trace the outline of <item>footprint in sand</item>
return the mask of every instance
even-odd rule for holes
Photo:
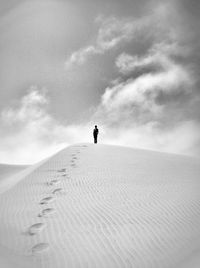
[[[73,163],[69,166],[76,167],[76,165],[77,164]]]
[[[52,180],[46,184],[50,185],[57,185],[61,182],[59,180],[55,179]]]
[[[36,245],[32,247],[32,253],[41,253],[49,249],[49,244],[47,243],[38,243],[40,244],[36,244]]]
[[[63,192],[63,188],[58,188],[54,190],[53,189],[52,194],[62,193]]]
[[[42,217],[45,216],[43,217],[51,215],[55,213],[55,209],[53,208],[47,208],[43,210],[42,211],[38,216],[38,217]]]
[[[30,226],[28,232],[30,235],[34,235],[38,233],[44,229],[45,225],[44,223],[35,223],[37,224],[32,224],[34,225]]]
[[[50,197],[43,198],[40,202],[41,205],[46,204],[53,202],[55,198],[50,196]]]
[[[57,172],[66,172],[66,168],[62,168],[64,169],[57,170]]]

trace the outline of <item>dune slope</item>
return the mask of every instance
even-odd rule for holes
[[[17,173],[18,172],[22,171],[23,170],[29,166],[27,165],[14,165],[4,164],[0,164],[0,181],[6,177],[10,176]]]
[[[80,144],[66,148],[49,159],[18,178],[18,182],[0,195],[0,267],[46,267],[50,268],[81,267],[109,267],[173,268],[178,267],[191,268],[200,267],[200,177],[199,159],[181,156],[107,145]]]
[[[12,175],[16,175],[27,168],[29,167],[26,165],[14,165],[4,164],[0,164],[0,189],[4,183],[4,181],[6,185],[7,183],[8,178],[14,176]]]

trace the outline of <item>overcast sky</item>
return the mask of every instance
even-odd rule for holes
[[[98,124],[100,131],[99,142],[115,144],[182,154],[199,156],[200,152],[200,49],[200,0],[194,0],[89,0],[1,0],[0,5],[0,141],[0,163],[34,163],[52,154],[67,145],[82,142],[92,142],[92,131],[94,124]]]

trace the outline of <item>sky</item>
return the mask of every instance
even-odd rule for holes
[[[33,164],[69,145],[82,142],[93,142],[92,131],[95,124],[99,127],[99,143],[113,144],[200,157],[200,26],[200,2],[196,0],[83,0],[1,0],[0,5],[0,144],[0,162],[14,164]]]

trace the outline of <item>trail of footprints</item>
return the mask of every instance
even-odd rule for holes
[[[56,171],[55,178],[52,179],[45,184],[49,187],[57,187],[53,189],[51,189],[51,195],[43,198],[39,203],[42,206],[48,205],[55,201],[56,199],[56,195],[58,195],[62,193],[64,193],[64,189],[62,187],[58,187],[61,182],[60,178],[65,177],[69,178],[67,172],[67,168],[63,168]],[[45,223],[39,222],[30,226],[28,230],[28,233],[30,236],[37,235],[48,225]],[[32,247],[32,252],[33,254],[38,253],[42,253],[50,248],[48,243],[39,243]],[[53,208],[49,207],[45,208],[44,207],[38,215],[39,218],[45,218],[54,214],[57,211]],[[70,163],[72,163],[69,165],[73,168],[77,167],[76,160],[77,162],[78,158],[77,156],[80,152],[80,149],[70,155],[72,156]],[[75,146],[77,147],[83,147],[81,148],[88,147],[85,145]]]

